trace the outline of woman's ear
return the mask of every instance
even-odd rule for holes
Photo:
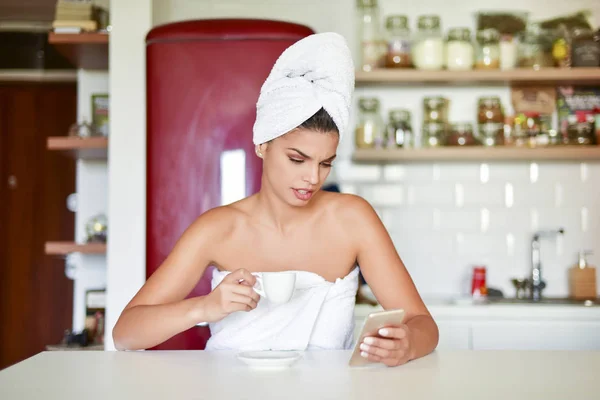
[[[261,143],[263,144],[255,145],[255,150],[256,154],[259,158],[263,158],[267,147],[267,143]]]

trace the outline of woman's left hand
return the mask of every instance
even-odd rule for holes
[[[403,323],[403,325],[386,327],[381,329],[377,332],[379,336],[367,336],[360,345],[361,355],[370,361],[383,363],[388,366],[396,366],[404,364],[413,358],[413,350],[411,344],[411,333],[409,327]]]

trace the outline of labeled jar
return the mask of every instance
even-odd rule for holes
[[[423,101],[423,119],[424,123],[429,123],[433,122],[446,124],[448,120],[448,110],[449,100],[443,97],[425,97]]]
[[[466,28],[452,28],[449,32],[446,44],[446,66],[448,70],[467,70],[472,69],[474,61],[474,50],[472,42],[470,29]]]
[[[425,15],[418,18],[418,31],[414,43],[412,51],[412,60],[414,65],[417,69],[428,70],[439,70],[443,68],[444,64],[444,41],[441,29],[440,18],[436,15]]]
[[[567,129],[568,143],[574,145],[590,145],[595,144],[594,117],[590,115],[589,117],[585,116],[580,118],[576,115],[570,115],[567,120],[568,124]]]
[[[423,147],[439,147],[445,145],[446,125],[445,123],[433,122],[423,123],[422,134],[422,143]]]
[[[358,14],[359,20],[358,27],[359,29],[358,36],[360,44],[360,57],[361,69],[364,71],[371,71],[383,65],[383,55],[382,47],[383,41],[380,29],[379,8],[376,0],[357,0]]]
[[[490,122],[497,123],[504,123],[504,117],[502,108],[500,98],[496,96],[490,97],[482,97],[478,99],[478,113],[477,120],[479,124]]]
[[[389,111],[389,122],[386,128],[385,141],[387,148],[404,148],[413,147],[413,133],[411,125],[411,115],[410,111],[403,109],[394,109]]]
[[[486,28],[488,29],[481,30],[477,32],[477,46],[475,66],[476,69],[498,69],[500,66],[500,51],[499,34],[497,30],[493,28]]]
[[[408,68],[412,67],[412,62],[410,36],[410,30],[408,24],[408,18],[403,15],[393,15],[386,18],[386,27],[387,51],[385,65],[388,68]]]
[[[500,123],[492,122],[486,122],[479,125],[478,129],[479,133],[479,141],[485,146],[491,147],[494,146],[504,145],[504,122]]]
[[[372,148],[383,148],[383,136],[384,124],[379,111],[380,104],[378,99],[369,97],[370,98],[359,98],[359,122],[355,131],[355,139],[356,147],[361,149]]]
[[[472,124],[467,122],[463,122],[459,123],[455,123],[451,124],[450,130],[447,136],[446,141],[446,145],[451,146],[471,146],[479,144],[477,140],[473,134]]]
[[[573,67],[596,67],[600,66],[600,42],[596,41],[592,30],[579,28],[573,31],[571,48],[572,54],[571,60]]]

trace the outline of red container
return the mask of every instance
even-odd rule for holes
[[[473,297],[487,297],[486,274],[486,266],[476,266],[473,268],[472,285],[471,293]]]

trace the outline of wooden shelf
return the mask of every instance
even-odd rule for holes
[[[454,85],[477,85],[482,84],[493,85],[516,84],[561,85],[600,85],[600,68],[546,68],[538,70],[521,68],[512,70],[485,70],[451,71],[446,70],[436,71],[427,71],[411,69],[380,69],[369,72],[357,71],[355,75],[356,86],[401,84],[406,86],[429,84]]]
[[[353,161],[361,163],[372,163],[435,162],[502,161],[555,161],[559,162],[576,161],[595,161],[600,162],[600,146],[561,146],[541,148],[493,147],[450,147],[415,149],[394,149],[390,150],[360,149],[353,154]]]
[[[49,43],[55,46],[57,50],[78,68],[100,70],[108,70],[109,35],[104,33],[57,34],[50,31],[48,38]]]
[[[79,244],[72,242],[45,242],[45,254],[52,255],[66,255],[72,253],[97,254],[106,254],[106,244],[100,243]]]
[[[51,137],[47,138],[47,146],[48,150],[56,150],[65,152],[72,157],[77,159],[96,160],[106,160],[108,151],[108,138],[104,137],[94,137],[88,138],[70,137],[66,136],[64,137]]]
[[[77,72],[74,70],[0,70],[0,82],[77,82]]]

